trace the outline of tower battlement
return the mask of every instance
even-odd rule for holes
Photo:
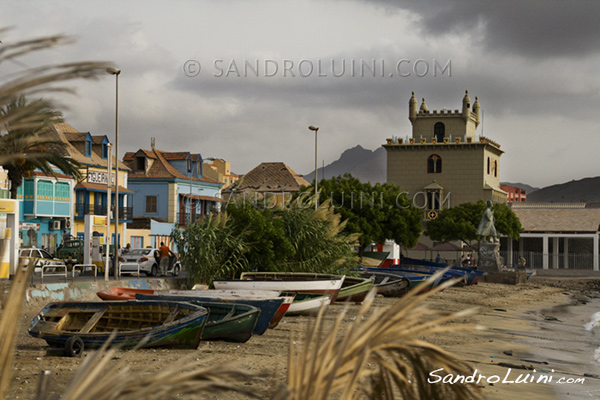
[[[466,142],[469,137],[473,141],[476,136],[476,131],[480,121],[480,106],[477,96],[474,103],[471,106],[471,100],[467,90],[462,100],[462,109],[449,110],[447,109],[429,111],[424,97],[419,108],[417,110],[417,100],[413,91],[409,103],[409,119],[413,125],[412,133],[412,137],[416,139],[436,139],[436,141],[442,143],[446,139],[452,137],[464,137]]]

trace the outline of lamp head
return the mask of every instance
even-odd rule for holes
[[[121,70],[117,68],[111,67],[110,67],[106,69],[106,72],[113,75],[119,75],[121,72]]]
[[[312,125],[308,127],[310,129],[308,130],[314,131],[318,131],[319,129],[319,127],[317,126]]]

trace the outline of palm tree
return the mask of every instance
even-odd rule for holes
[[[68,161],[61,160],[55,155],[48,154],[44,146],[52,144],[50,139],[45,142],[38,134],[40,129],[46,126],[41,122],[51,115],[39,111],[53,109],[48,101],[23,102],[22,107],[15,107],[19,102],[20,96],[37,96],[43,92],[72,92],[72,89],[56,85],[76,78],[92,78],[104,75],[109,64],[97,62],[77,62],[32,68],[11,76],[3,77],[0,87],[0,107],[3,111],[0,115],[0,166],[20,164],[30,170],[37,167],[47,168],[54,163],[60,170],[63,166],[68,171]],[[0,398],[5,398],[11,381],[12,363],[15,346],[17,322],[20,317],[23,304],[25,290],[29,279],[21,273],[22,268],[17,268],[18,273],[14,280],[10,295],[3,310],[0,322],[0,335],[3,339],[0,349]],[[20,56],[72,42],[68,37],[58,35],[47,37],[27,40],[11,43],[3,39],[0,45],[0,66],[7,61],[15,62]],[[4,36],[8,30],[0,28],[0,36]],[[20,132],[11,136],[9,129]],[[0,251],[4,244],[0,239]],[[13,189],[16,190],[17,184],[13,182]],[[26,273],[31,274],[32,267]]]
[[[32,171],[37,168],[43,173],[55,176],[55,168],[76,179],[81,177],[79,170],[80,165],[77,161],[64,156],[65,143],[53,139],[43,134],[44,130],[48,129],[55,123],[62,122],[61,113],[50,108],[50,104],[42,99],[29,102],[22,94],[0,108],[0,118],[4,122],[0,129],[0,156],[5,155],[7,159],[0,164],[7,172],[8,178],[11,182],[11,198],[16,199],[17,189],[22,183],[23,179],[29,177]]]

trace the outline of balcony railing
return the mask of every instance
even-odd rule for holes
[[[107,215],[107,205],[98,205],[94,204],[92,205],[85,203],[75,203],[75,219],[83,219],[85,215]],[[132,220],[133,215],[132,211],[132,207],[119,207],[119,221]]]
[[[189,213],[178,213],[177,215],[177,219],[176,223],[181,226],[183,226],[194,223],[200,219],[205,216],[203,214]]]

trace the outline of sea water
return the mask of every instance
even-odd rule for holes
[[[534,327],[532,331],[522,332],[522,338],[516,341],[530,346],[529,354],[520,359],[534,361],[529,363],[537,368],[538,374],[544,373],[552,377],[551,384],[558,399],[600,399],[600,310],[600,298],[594,298],[584,303],[564,305],[528,312],[526,316]]]

